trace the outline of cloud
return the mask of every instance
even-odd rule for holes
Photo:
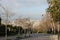
[[[21,7],[25,7],[36,6],[41,6],[46,4],[46,0],[2,0],[2,4],[9,5],[7,6],[18,7],[16,8]]]
[[[17,13],[19,14],[16,16],[21,15],[25,17],[37,18],[36,19],[40,17],[40,14],[41,14],[45,13],[45,9],[48,7],[47,0],[2,0],[1,3],[4,7],[5,6],[7,5],[10,10],[16,13]],[[42,13],[40,13],[40,12],[41,12]],[[37,15],[37,16],[36,17],[36,15]],[[31,16],[32,16],[33,17],[31,17]]]

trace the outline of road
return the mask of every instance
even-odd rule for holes
[[[47,34],[30,34],[31,37],[20,39],[16,39],[16,36],[10,36],[7,38],[14,40],[58,40],[58,36],[57,35]],[[0,37],[0,40],[5,40],[5,37]]]

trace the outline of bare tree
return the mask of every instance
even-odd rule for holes
[[[52,30],[52,32],[53,30],[55,34],[55,27],[56,27],[54,22],[53,19],[52,17],[51,19],[51,15],[47,13],[43,15],[44,17],[42,20],[40,25],[44,28],[45,27],[49,30],[50,27]]]
[[[11,12],[6,8],[8,7],[5,7],[0,4],[0,6],[4,11],[4,13],[2,14],[4,14],[6,18],[5,20],[6,24],[5,22],[6,26],[5,31],[5,37],[7,40],[7,26],[10,22],[11,19],[9,18],[12,18],[13,15],[12,12]]]

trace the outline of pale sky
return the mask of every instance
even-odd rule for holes
[[[26,17],[30,17],[32,19],[41,19],[43,17],[41,15],[46,13],[46,8],[47,10],[48,6],[47,0],[1,0],[0,2],[3,6],[7,6],[9,10],[15,13],[15,16],[13,17],[17,17],[16,18],[20,16],[21,17],[25,18]]]

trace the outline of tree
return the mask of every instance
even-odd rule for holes
[[[0,26],[1,24],[1,16],[0,18]]]
[[[5,34],[5,25],[1,24],[0,27],[0,36],[4,36]]]
[[[53,20],[53,25],[55,26],[54,29],[56,29],[57,26],[58,31],[59,32],[59,27],[60,27],[60,0],[49,0],[47,1],[49,5],[49,6],[47,10],[48,13],[48,12]],[[59,25],[58,27],[57,25]],[[57,22],[57,25],[56,25]]]
[[[53,18],[54,22],[59,22],[60,24],[60,0],[48,0],[49,8],[47,10],[48,14],[49,12],[52,18]]]
[[[2,14],[4,14],[6,18],[5,20],[6,24],[5,22],[6,25],[5,28],[5,33],[6,35],[5,36],[7,40],[7,25],[9,24],[11,19],[9,18],[12,18],[12,13],[6,8],[8,7],[5,7],[0,4],[0,6],[3,10],[5,13]]]

